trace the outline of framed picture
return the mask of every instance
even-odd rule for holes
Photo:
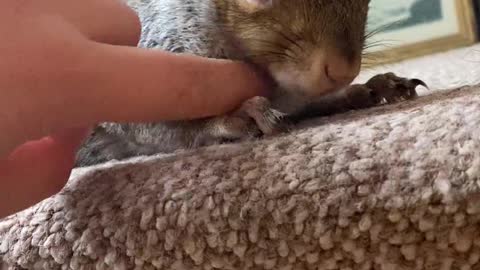
[[[480,35],[480,0],[472,0],[473,2],[475,14],[476,22],[476,27],[477,39]]]
[[[372,64],[378,64],[397,61],[469,45],[475,43],[477,35],[477,29],[475,17],[475,6],[473,0],[404,0],[400,1],[388,0],[372,0],[367,31],[376,33],[366,41],[370,45],[365,51],[371,55],[373,60]]]

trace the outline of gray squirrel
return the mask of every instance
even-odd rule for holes
[[[139,47],[164,50],[176,53],[188,53],[206,57],[239,60],[248,62],[269,74],[275,83],[272,97],[255,97],[247,101],[231,114],[199,120],[135,124],[131,123],[103,123],[98,125],[77,154],[76,166],[88,166],[114,159],[119,160],[136,156],[172,152],[179,149],[185,149],[276,134],[285,130],[287,123],[307,117],[331,114],[353,109],[365,108],[377,105],[383,100],[390,102],[417,97],[415,87],[425,85],[421,80],[398,77],[392,73],[376,75],[365,84],[350,85],[359,72],[366,43],[366,26],[370,0],[128,0],[127,4],[137,12],[142,25],[142,32]]]

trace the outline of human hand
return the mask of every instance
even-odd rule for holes
[[[7,27],[0,27],[0,36],[8,35],[13,42],[0,45],[0,131],[0,217],[25,208],[61,190],[69,176],[74,162],[75,152],[89,132],[89,128],[99,122],[107,121],[126,122],[141,122],[201,118],[225,113],[233,109],[244,100],[257,95],[265,89],[265,83],[245,64],[221,60],[206,59],[187,55],[183,56],[131,47],[137,42],[130,37],[135,35],[126,31],[123,40],[121,34],[111,35],[129,27],[138,32],[133,26],[122,27],[113,31],[104,27],[83,32],[82,24],[73,27],[70,20],[59,20],[55,17],[38,16],[38,21],[32,20],[31,25],[21,25],[12,31],[8,24],[8,13],[0,5],[0,24],[5,21]],[[32,48],[21,44],[32,44],[41,37],[45,41]],[[51,4],[58,8],[62,3]],[[28,31],[31,35],[19,35]],[[116,10],[109,6],[110,13]],[[93,41],[90,36],[97,36]]]

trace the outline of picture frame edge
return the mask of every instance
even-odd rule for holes
[[[457,8],[457,18],[459,25],[459,33],[439,38],[429,40],[413,44],[406,45],[395,48],[383,50],[378,52],[373,52],[368,54],[369,58],[375,60],[363,64],[368,67],[373,67],[381,65],[390,64],[414,58],[442,52],[471,45],[478,41],[477,24],[478,19],[475,16],[473,0],[456,0],[458,5]]]

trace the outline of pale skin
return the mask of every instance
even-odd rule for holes
[[[140,32],[140,24],[134,12],[117,0],[49,0],[45,1],[27,0],[6,0],[0,2],[0,145],[0,218],[26,208],[60,191],[70,175],[74,160],[74,154],[94,124],[104,121],[131,122],[192,119],[223,114],[233,110],[244,100],[262,93],[267,88],[263,80],[245,64],[235,62],[174,55],[164,52],[136,48]]]

